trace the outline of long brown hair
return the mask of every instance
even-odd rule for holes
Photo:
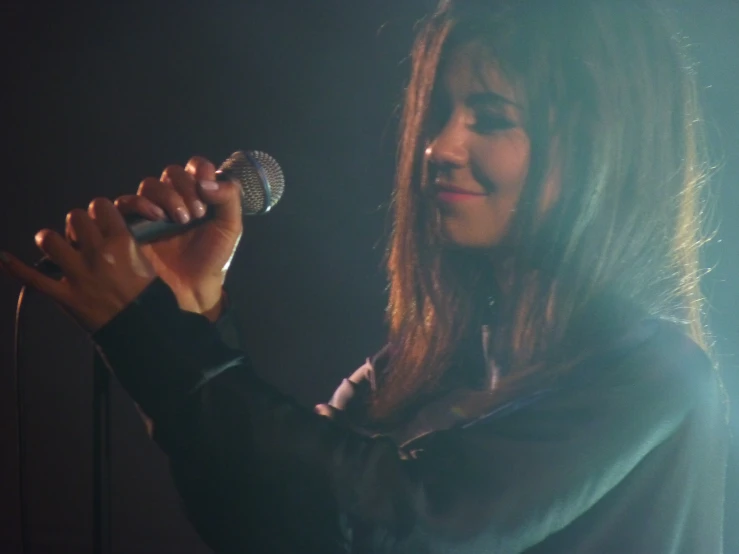
[[[501,323],[495,327],[491,346],[497,358],[504,361],[509,382],[535,371],[554,371],[552,361],[577,324],[599,299],[612,299],[602,320],[613,331],[638,312],[682,321],[697,344],[708,349],[702,314],[703,298],[699,285],[699,247],[703,244],[701,191],[707,172],[694,72],[680,37],[669,30],[663,17],[641,0],[447,0],[423,23],[412,53],[412,72],[406,95],[401,129],[393,230],[388,257],[390,292],[388,311],[392,357],[373,404],[374,417],[382,420],[400,412],[413,401],[434,390],[448,371],[466,333],[474,328],[483,290],[493,290],[492,271],[441,245],[434,211],[428,208],[421,192],[426,173],[423,151],[431,139],[428,115],[441,65],[453,47],[473,40],[482,44],[520,96],[531,147],[529,173],[509,232],[511,289],[496,301]],[[544,222],[535,226],[540,188],[549,170],[552,139],[557,137],[557,162],[561,170],[562,192]]]

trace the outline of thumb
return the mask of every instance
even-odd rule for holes
[[[199,195],[215,212],[215,220],[229,228],[236,230],[240,230],[242,223],[242,198],[241,187],[238,183],[231,181],[221,181],[200,179],[198,182],[198,191]]]
[[[239,184],[231,181],[217,181],[216,167],[205,158],[197,157],[192,157],[185,168],[197,181],[197,192],[201,199],[215,211],[215,219],[224,226],[235,231],[240,231],[242,224],[242,207],[241,188]]]

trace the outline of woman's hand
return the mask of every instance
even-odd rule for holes
[[[214,212],[214,217],[207,222],[178,235],[141,247],[142,252],[157,274],[174,292],[182,309],[203,314],[211,320],[217,319],[222,307],[222,289],[228,267],[238,245],[242,232],[241,190],[235,182],[216,182],[216,169],[212,163],[200,157],[193,157],[184,168],[176,165],[167,167],[160,178],[147,178],[142,181],[137,194],[119,197],[115,203],[122,213],[139,215],[152,219],[168,218],[184,223],[193,218],[203,217],[209,205]]]
[[[79,209],[69,213],[66,220],[66,239],[56,232],[48,229],[40,230],[36,236],[36,243],[52,262],[57,263],[63,274],[63,278],[57,281],[26,265],[16,258],[5,253],[0,257],[3,269],[26,284],[46,294],[56,301],[89,331],[94,332],[108,322],[143,291],[156,277],[156,272],[131,235],[122,216],[111,201],[105,199],[97,199],[92,202],[87,211]]]
[[[44,229],[35,236],[40,249],[61,268],[64,277],[59,281],[47,277],[9,254],[3,254],[1,264],[5,270],[23,282],[50,296],[74,316],[90,331],[97,330],[134,299],[158,275],[174,292],[182,309],[202,314],[214,321],[221,311],[225,275],[242,233],[241,192],[238,184],[231,182],[215,182],[216,172],[214,165],[202,158],[194,157],[185,167],[171,166],[164,170],[161,179],[147,178],[139,186],[138,194],[122,196],[114,204],[105,198],[93,201],[87,211],[75,210],[68,214],[66,222],[66,239],[52,230]],[[207,205],[215,212],[208,221],[185,232],[148,245],[137,245],[129,231],[121,214],[136,214],[153,220],[167,217],[180,222],[205,216]]]

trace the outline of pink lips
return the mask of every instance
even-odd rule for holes
[[[437,184],[436,197],[440,200],[444,202],[452,203],[468,201],[485,197],[486,193],[473,192],[446,184]]]

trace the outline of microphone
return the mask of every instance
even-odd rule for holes
[[[244,216],[260,215],[268,213],[281,198],[284,191],[284,176],[281,168],[276,160],[266,153],[258,151],[237,151],[227,158],[216,172],[217,181],[233,181],[241,185],[242,199],[242,212]],[[193,218],[187,225],[169,219],[152,221],[137,215],[126,216],[125,220],[132,235],[138,243],[145,244],[182,233],[213,218],[214,211],[210,208],[202,218]],[[46,257],[35,264],[35,268],[50,277],[61,278],[62,273],[58,266]]]

